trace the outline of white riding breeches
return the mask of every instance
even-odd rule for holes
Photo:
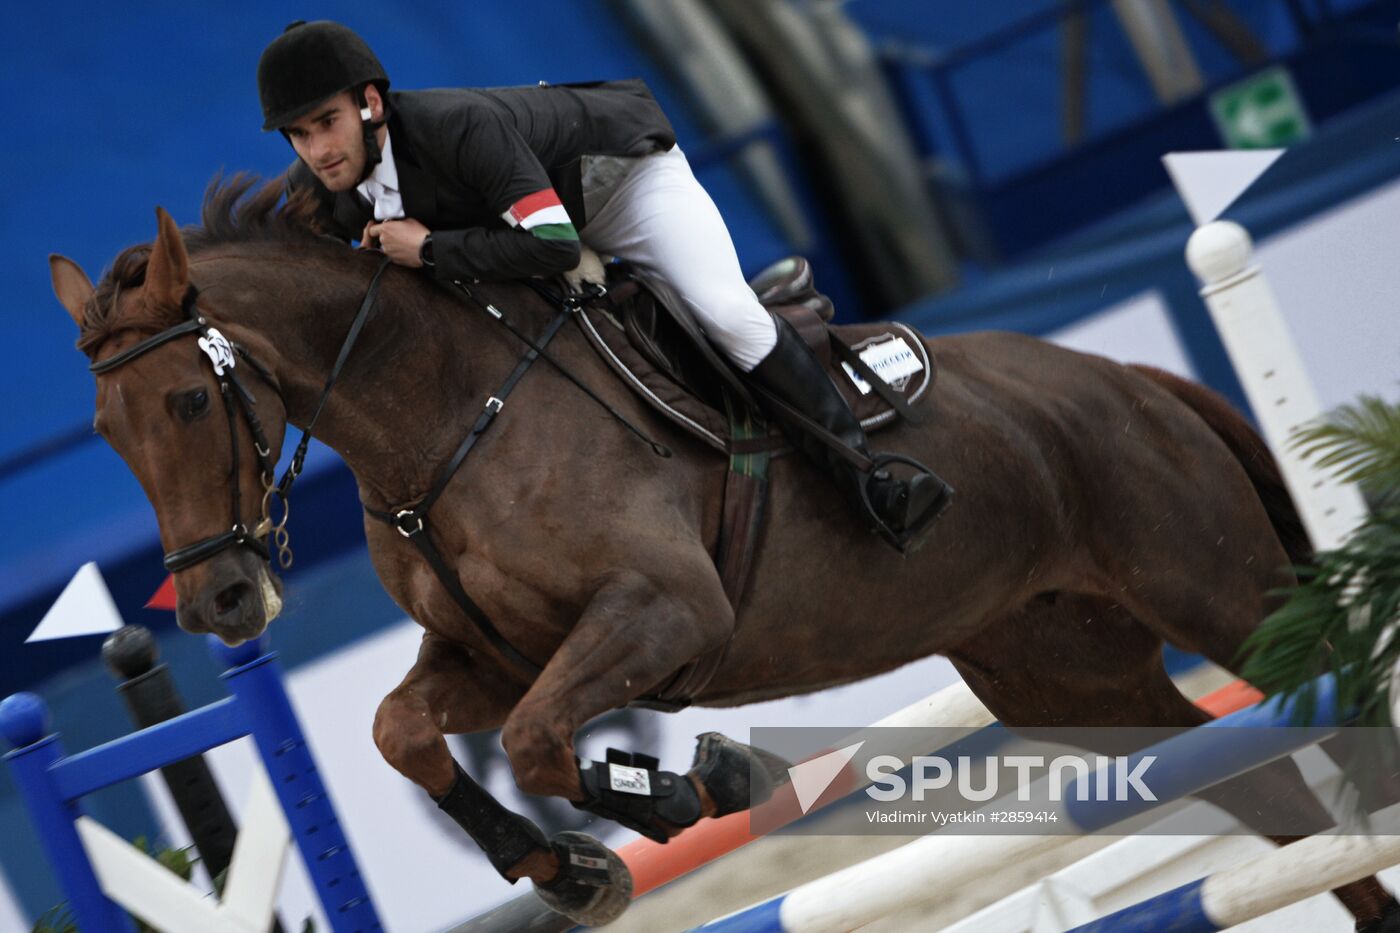
[[[690,310],[711,340],[742,370],[748,372],[772,351],[777,339],[775,323],[744,279],[730,235],[716,206],[695,177],[679,146],[669,151],[639,158],[598,212],[579,233],[582,243],[599,253],[627,260],[662,301],[681,304]]]

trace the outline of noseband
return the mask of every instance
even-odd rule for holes
[[[108,373],[166,343],[188,334],[196,334],[198,346],[210,363],[217,378],[229,428],[232,459],[231,486],[231,529],[164,554],[164,565],[171,573],[182,571],[237,545],[247,547],[265,561],[272,559],[266,540],[270,534],[278,551],[279,565],[286,570],[292,562],[287,524],[291,486],[302,470],[313,427],[344,363],[377,298],[380,279],[389,261],[385,259],[376,270],[314,413],[280,482],[275,482],[275,460],[256,410],[256,401],[235,372],[237,357],[241,357],[280,398],[280,392],[268,369],[259,363],[243,346],[232,342],[210,324],[197,307],[197,289],[191,285],[183,298],[182,309],[186,319],[109,358],[91,363],[89,369],[96,375]],[[260,519],[251,532],[241,519],[240,450],[235,407],[240,410],[253,438],[263,490]],[[273,498],[281,502],[281,519],[275,524],[271,516]]]

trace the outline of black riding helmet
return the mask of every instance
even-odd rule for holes
[[[266,47],[261,56],[257,72],[259,91],[264,118],[263,130],[285,131],[286,126],[310,112],[321,103],[344,91],[353,90],[360,108],[367,152],[366,176],[381,159],[375,132],[382,123],[370,120],[362,87],[373,82],[383,96],[390,84],[383,66],[368,45],[352,30],[338,23],[323,20],[314,22],[296,21]]]

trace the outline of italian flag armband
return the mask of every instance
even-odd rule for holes
[[[577,231],[554,189],[550,186],[523,197],[510,206],[501,216],[511,226],[527,231],[537,238],[548,240],[578,240]]]

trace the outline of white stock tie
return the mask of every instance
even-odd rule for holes
[[[380,221],[403,218],[404,213],[401,193],[397,189],[389,188],[375,179],[369,179],[366,185],[373,201],[375,219]]]

